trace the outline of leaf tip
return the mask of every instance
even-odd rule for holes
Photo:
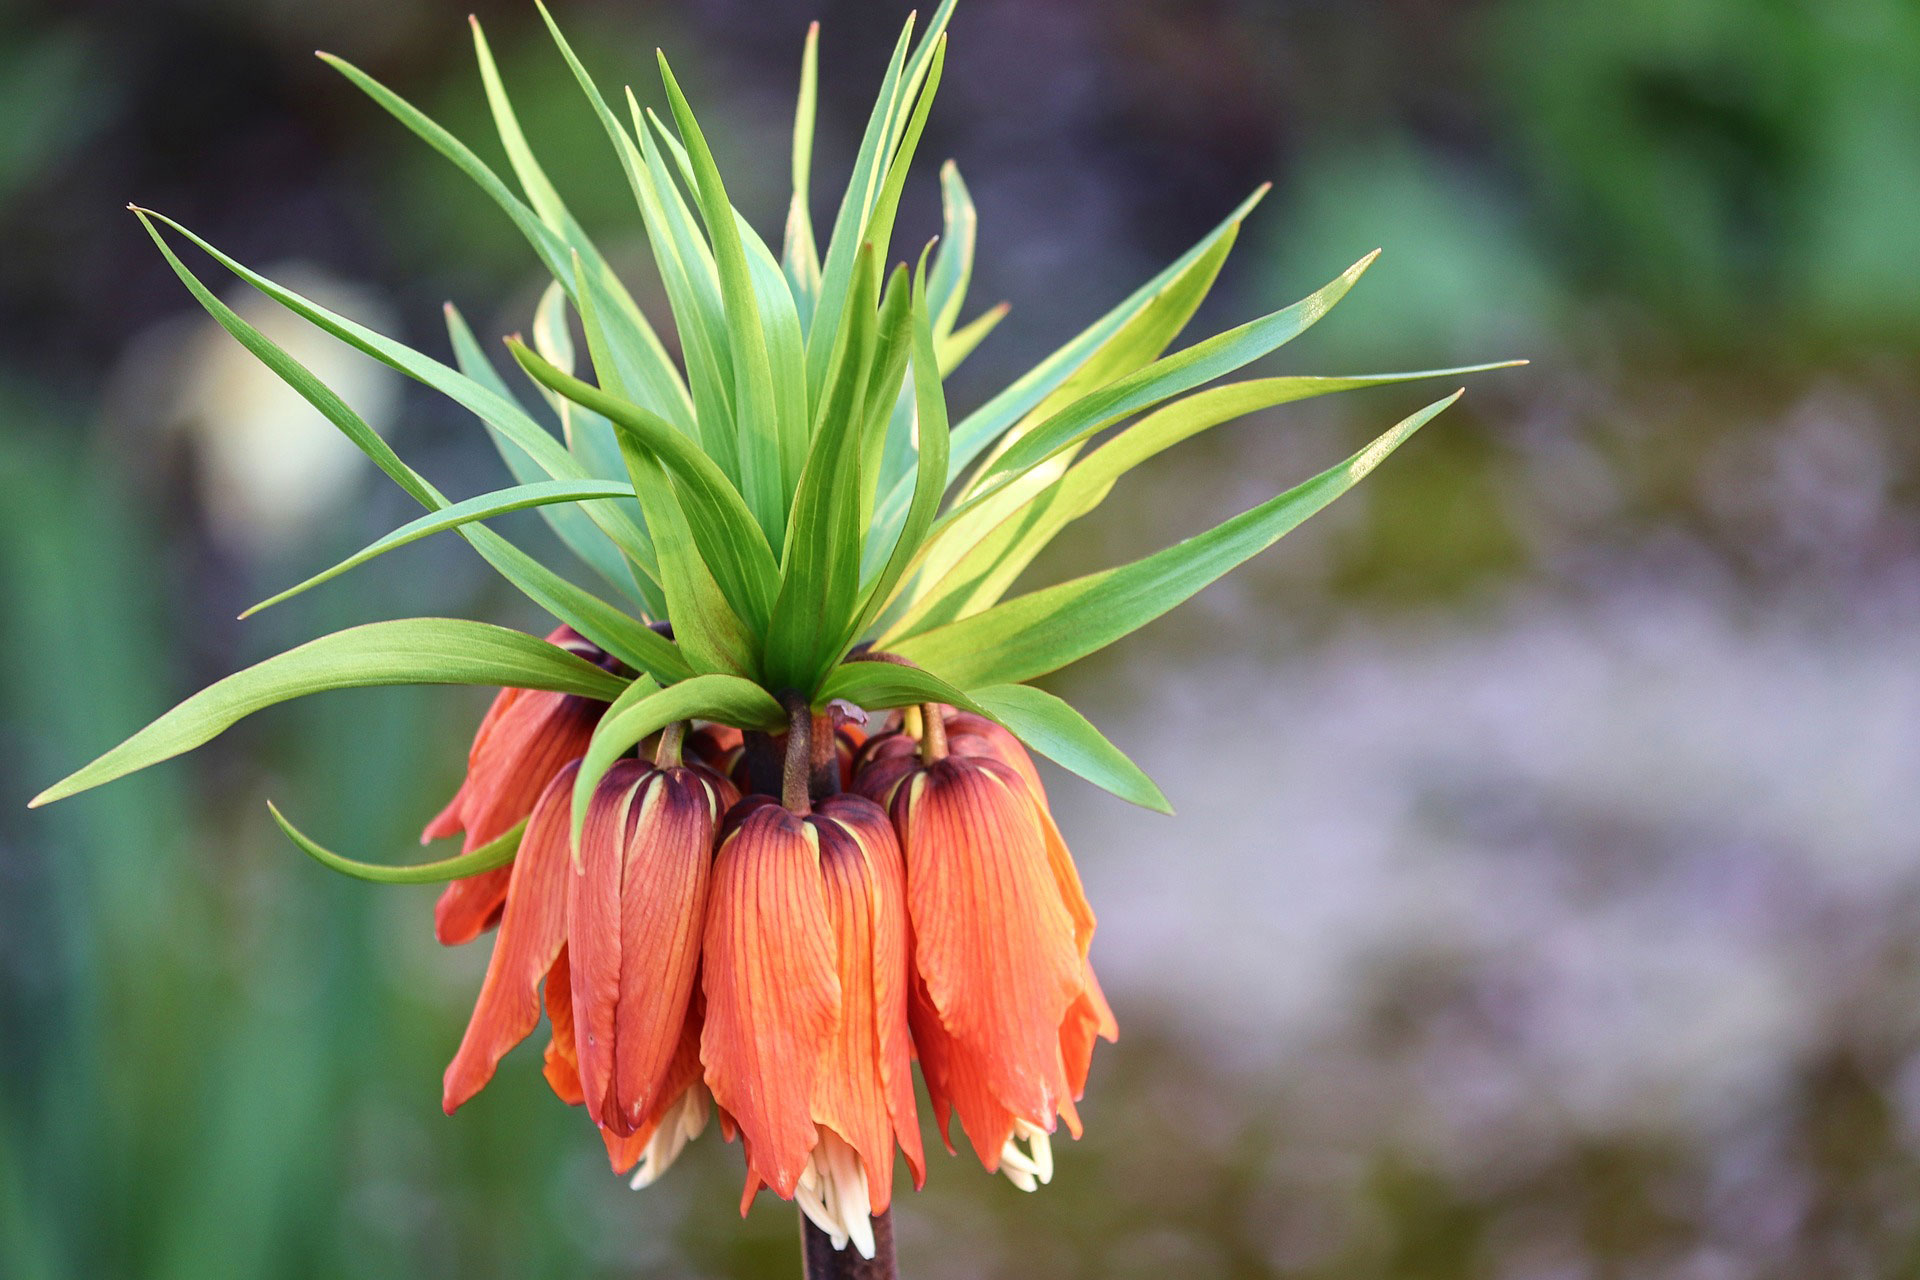
[[[26,807],[30,810],[41,808],[61,797],[54,794],[57,789],[57,785],[53,787],[49,787],[29,800]]]

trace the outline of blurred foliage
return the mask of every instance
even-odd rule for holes
[[[375,856],[401,849],[453,784],[479,696],[348,693],[276,710],[201,756],[29,817],[23,797],[194,686],[332,624],[439,609],[519,623],[460,550],[427,548],[242,627],[224,620],[246,601],[362,542],[401,510],[384,491],[302,535],[298,565],[237,562],[211,544],[168,441],[115,398],[143,337],[190,305],[119,204],[139,195],[255,260],[294,254],[386,290],[423,345],[450,295],[491,333],[525,324],[529,271],[514,233],[454,173],[306,56],[317,41],[361,62],[486,147],[461,11],[419,1],[13,4],[0,19],[0,623],[8,669],[0,689],[0,1193],[0,1278],[791,1275],[793,1215],[768,1197],[737,1223],[738,1153],[708,1139],[661,1186],[637,1197],[607,1177],[586,1122],[553,1106],[527,1050],[455,1121],[437,1114],[437,1087],[486,957],[432,946],[429,889],[379,891],[330,879],[283,846],[260,802],[282,797],[330,845]],[[1920,8],[1906,0],[1551,0],[1051,4],[966,0],[930,148],[955,152],[982,207],[982,298],[1009,296],[1015,315],[974,359],[982,385],[1107,303],[1064,282],[1121,279],[1192,240],[1270,168],[1282,181],[1225,278],[1240,304],[1294,296],[1376,244],[1386,258],[1314,340],[1316,367],[1513,354],[1541,360],[1374,478],[1372,494],[1253,568],[1270,647],[1383,604],[1463,608],[1501,584],[1558,587],[1588,571],[1597,547],[1637,547],[1641,564],[1716,555],[1760,602],[1790,584],[1876,583],[1916,559],[1920,192]],[[1084,1143],[1061,1147],[1061,1177],[1030,1199],[952,1159],[898,1213],[904,1259],[916,1277],[1199,1275],[1367,1280],[1536,1275],[1905,1276],[1920,1262],[1909,1056],[1914,904],[1880,903],[1905,928],[1807,1036],[1778,1109],[1728,1149],[1691,1132],[1493,1133],[1515,1164],[1438,1156],[1417,1047],[1465,1016],[1432,967],[1388,974],[1362,1049],[1233,1068],[1178,1037],[1175,1018],[1115,992],[1126,1038],[1096,1064]],[[643,75],[659,42],[702,92],[728,172],[782,176],[787,87],[806,19],[825,18],[824,62],[864,89],[892,34],[855,3],[581,3],[568,23],[608,84]],[[1358,432],[1331,407],[1239,427],[1183,454],[1036,569],[1048,576],[1225,514],[1246,471],[1307,473]],[[578,212],[614,248],[632,220],[565,72],[518,1],[481,6],[525,121]],[[498,479],[470,425],[415,396],[395,427],[447,487],[473,492]],[[1141,651],[1185,662],[1230,640],[1204,606],[1150,634]],[[827,83],[820,169],[852,149]],[[770,226],[778,193],[734,192]],[[931,231],[930,193],[907,207]]]

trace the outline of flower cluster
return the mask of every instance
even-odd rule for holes
[[[544,1074],[561,1101],[586,1108],[616,1170],[641,1188],[659,1178],[717,1109],[724,1134],[742,1139],[748,1166],[742,1212],[763,1185],[792,1200],[837,1244],[874,1256],[871,1216],[889,1208],[896,1146],[920,1186],[926,1171],[910,1064],[917,1056],[944,1137],[955,1112],[982,1163],[1029,1191],[1052,1176],[1051,1134],[1062,1120],[1074,1135],[1095,1038],[1118,1034],[1087,957],[1095,920],[1031,759],[1015,737],[989,719],[935,704],[871,739],[829,714],[838,757],[825,766],[829,795],[816,803],[755,793],[744,734],[723,726],[669,727],[646,758],[621,758],[593,787],[575,857],[567,818],[576,775],[605,705],[576,695],[507,688],[499,694],[474,737],[465,783],[422,840],[464,833],[470,851],[526,821],[514,861],[449,883],[435,910],[439,941],[461,945],[496,924],[499,932],[468,1030],[444,1077],[444,1107],[450,1114],[486,1086],[502,1056],[536,1029],[543,999],[551,1029]],[[606,666],[614,661],[564,627],[548,640]],[[772,738],[766,745],[783,757],[795,744]]]
[[[1342,299],[1374,259],[1370,254],[1297,302],[1176,350],[1264,187],[1165,268],[1007,386],[955,418],[944,383],[1005,315],[1004,303],[965,319],[978,216],[956,167],[940,169],[941,234],[910,262],[892,257],[900,201],[941,79],[954,0],[941,0],[917,41],[911,19],[895,47],[828,234],[815,236],[811,174],[818,82],[818,26],[803,47],[786,225],[770,244],[731,203],[711,145],[662,56],[663,115],[628,90],[617,112],[543,8],[555,44],[609,143],[671,314],[671,344],[572,213],[530,147],[478,22],[471,29],[480,77],[515,187],[461,140],[356,66],[325,60],[467,176],[520,232],[549,281],[504,374],[449,303],[446,362],[300,296],[156,212],[134,210],[179,279],[215,320],[321,412],[426,512],[249,612],[276,604],[420,538],[451,531],[561,627],[548,638],[454,617],[380,621],[325,635],[218,681],[39,795],[54,801],[193,749],[263,707],[328,689],[412,683],[502,688],[475,737],[465,784],[425,834],[466,836],[461,855],[404,867],[342,858],[272,813],[292,840],[325,866],[375,882],[448,884],[435,917],[443,942],[499,932],[472,1022],[444,1081],[449,1111],[471,1097],[547,1011],[547,1079],[594,1119],[616,1167],[655,1179],[715,1110],[746,1149],[749,1199],[762,1184],[799,1201],[826,1233],[868,1249],[868,1216],[888,1204],[894,1147],[924,1175],[908,1062],[916,1057],[944,1134],[955,1115],[982,1161],[1027,1189],[1050,1178],[1055,1124],[1075,1132],[1094,1039],[1114,1036],[1114,1020],[1087,960],[1094,921],[1027,748],[1135,804],[1171,811],[1155,784],[1073,707],[1030,683],[1141,628],[1268,546],[1354,486],[1459,394],[1419,407],[1352,455],[1206,531],[1133,561],[1008,597],[1047,545],[1143,462],[1215,426],[1293,401],[1498,366],[1359,376],[1228,377],[1304,333]],[[454,500],[411,466],[330,388],[206,286],[175,250],[182,240],[315,327],[461,405],[500,451],[513,485]],[[488,522],[537,508],[581,572],[550,566]],[[832,719],[844,707],[895,716],[871,741]]]

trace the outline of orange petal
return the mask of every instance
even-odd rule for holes
[[[1008,1110],[1042,1128],[1051,1128],[1057,1108],[1069,1092],[1060,1055],[1059,1030],[1066,1009],[1082,990],[1082,967],[1071,918],[1063,905],[1049,862],[1039,810],[1022,777],[1009,765],[983,757],[949,756],[930,765],[895,796],[894,817],[904,836],[916,965],[941,1022],[962,1050],[966,1065]]]
[[[1070,852],[1051,814],[1042,804],[1037,808],[1046,844],[1049,866],[1062,902],[1073,922],[1075,940],[1083,962],[1087,957],[1097,921],[1083,888]]]
[[[575,1037],[568,951],[563,944],[547,977],[544,993],[544,1002],[552,1033],[545,1053],[543,1073],[557,1096],[569,1106],[579,1106],[585,1101],[579,1074]]]
[[[796,816],[773,804],[752,807],[722,841],[714,866],[703,955],[706,1016],[700,1051],[711,1091],[748,1140],[749,1167],[781,1196],[790,1198],[818,1133],[809,1109],[820,1058],[835,1027],[841,999],[833,932],[822,885],[816,834]]]
[[[992,720],[967,712],[952,712],[945,719],[950,754],[980,755],[998,759],[1014,768],[1028,784],[1043,811],[1048,809],[1048,800],[1037,769],[1024,746],[1013,733]]]
[[[443,946],[463,945],[499,923],[512,873],[512,863],[449,882],[437,901],[435,908],[435,937]]]
[[[534,801],[557,769],[582,756],[606,704],[580,696],[532,690],[511,703],[473,759],[464,791],[462,819],[466,833],[464,847],[469,851],[504,834],[529,813]]]
[[[1117,1041],[1118,1029],[1114,1017],[1090,964],[1084,970],[1085,987],[1069,1009],[1060,1029],[1061,1051],[1073,1100],[1083,1097],[1096,1037],[1112,1042]]]
[[[875,803],[860,797],[842,794],[825,801],[809,821],[818,834],[828,913],[835,933],[842,1004],[837,1028],[823,1056],[813,1096],[813,1118],[834,1131],[858,1154],[865,1167],[872,1213],[884,1212],[890,1200],[896,1134],[919,1183],[924,1181],[924,1154],[920,1146],[908,1053],[905,982],[908,959],[904,873],[899,847],[886,816]]]
[[[620,900],[620,979],[614,1027],[615,1042],[613,1087],[606,1118],[609,1128],[635,1127],[678,1094],[662,1096],[696,984],[707,899],[712,847],[722,799],[701,774],[690,768],[667,768],[649,778],[635,802],[638,812],[628,844]]]
[[[469,751],[467,777],[446,808],[429,823],[422,836],[423,843],[466,831],[465,849],[469,852],[505,833],[529,813],[549,778],[562,765],[581,756],[606,703],[552,692],[507,688],[500,691],[484,716]],[[564,625],[547,636],[547,641],[610,670],[621,669],[618,662]]]
[[[482,719],[469,750],[468,766],[469,772],[484,750],[502,715],[526,690],[515,688],[503,688],[496,695]],[[462,814],[470,793],[468,782],[464,780],[446,807],[424,829],[421,838],[423,844],[459,833],[464,829]]]
[[[915,977],[908,1011],[914,1042],[942,1138],[949,1152],[955,1151],[950,1128],[951,1116],[957,1112],[966,1136],[989,1173],[998,1170],[1002,1148],[1014,1132],[1016,1117],[995,1095],[988,1083],[978,1055],[956,1040],[941,1022],[922,981]]]
[[[574,766],[557,773],[539,799],[519,852],[512,864],[501,925],[482,988],[461,1046],[445,1073],[443,1107],[450,1114],[490,1080],[500,1058],[532,1031],[540,1016],[539,984],[554,966],[566,934],[566,874],[568,867],[568,811]]]
[[[605,1145],[611,1169],[617,1175],[629,1172],[643,1155],[655,1127],[651,1125],[622,1136],[607,1128],[601,1128],[599,1132]]]

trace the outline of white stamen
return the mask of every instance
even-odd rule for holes
[[[1030,1193],[1036,1190],[1039,1184],[1050,1183],[1054,1169],[1049,1133],[1023,1119],[1016,1119],[1014,1133],[1003,1146],[1000,1156],[999,1170],[1019,1189]],[[1016,1144],[1021,1141],[1026,1141],[1029,1150],[1022,1152]]]
[[[670,1104],[647,1144],[630,1180],[630,1187],[639,1190],[657,1181],[676,1161],[688,1143],[703,1131],[708,1121],[707,1089],[697,1083],[685,1090],[679,1099]]]
[[[856,1152],[833,1131],[821,1125],[818,1142],[811,1153],[796,1186],[795,1199],[811,1222],[829,1237],[836,1249],[844,1249],[850,1241],[863,1258],[873,1259],[876,1247],[870,1214],[870,1190],[864,1165]]]

